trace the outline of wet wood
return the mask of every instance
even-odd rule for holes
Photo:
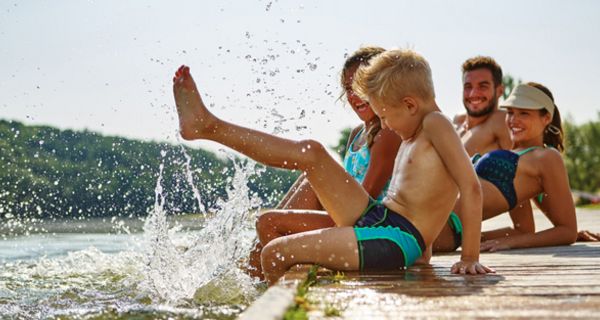
[[[332,318],[325,316],[325,308],[333,308],[341,311],[341,318],[348,319],[457,318],[600,318],[600,242],[584,242],[567,246],[501,251],[496,253],[482,253],[481,261],[497,270],[497,274],[472,276],[454,275],[450,273],[450,267],[459,257],[459,253],[436,255],[432,258],[432,265],[412,267],[404,271],[393,273],[373,273],[367,274],[349,273],[339,282],[327,281],[326,270],[322,270],[319,284],[311,288],[308,298],[312,301],[313,310],[309,314],[311,319]],[[579,228],[600,232],[600,211],[578,210]],[[306,266],[289,271],[279,286],[289,285],[302,279]],[[499,217],[484,223],[484,229],[508,226],[507,218]],[[538,212],[535,219],[539,230],[550,226]]]

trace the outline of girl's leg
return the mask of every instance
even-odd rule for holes
[[[272,240],[280,237],[303,232],[333,227],[335,226],[334,220],[324,212],[312,211],[293,211],[273,210],[262,214],[257,218],[256,228],[261,244],[264,246]]]
[[[257,218],[256,228],[258,235],[260,241],[255,244],[254,248],[250,251],[248,273],[252,276],[264,280],[260,257],[263,247],[272,240],[278,238],[289,235],[309,231],[333,227],[336,225],[331,218],[324,212],[290,211],[281,211],[276,210],[263,213]]]
[[[358,246],[355,234],[352,227],[342,227],[340,228],[332,228],[310,231],[278,238],[268,243],[263,249],[261,256],[263,271],[266,279],[270,285],[274,284],[289,268],[296,264],[313,263],[333,270],[350,271],[359,270],[359,265]]]
[[[359,183],[355,180],[335,161],[321,144],[313,140],[294,141],[277,137],[272,135],[235,125],[224,121],[216,117],[208,111],[203,103],[187,67],[181,66],[174,78],[174,94],[179,116],[181,136],[185,139],[209,139],[225,145],[263,164],[276,167],[290,169],[297,169],[304,172],[323,206],[338,226],[352,226],[360,216],[368,201],[368,195]]]
[[[304,175],[301,175],[298,179],[290,189],[282,201],[277,205],[276,209],[296,209],[319,210],[323,210],[323,209],[317,197],[310,184]]]

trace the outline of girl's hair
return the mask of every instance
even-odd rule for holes
[[[360,48],[347,58],[343,66],[341,77],[341,84],[343,89],[341,94],[340,99],[346,95],[346,89],[344,86],[347,80],[346,76],[346,72],[353,67],[357,66],[359,67],[368,65],[370,60],[374,57],[384,52],[385,50],[384,48],[373,46],[365,46]],[[367,136],[367,145],[369,149],[372,146],[374,139],[381,129],[381,124],[379,119],[376,115],[377,120],[371,128],[366,132]]]
[[[554,108],[554,113],[553,118],[551,122],[546,128],[544,132],[543,141],[544,145],[552,146],[560,152],[564,152],[564,146],[563,139],[564,135],[562,125],[561,117],[558,108],[555,103]],[[526,84],[542,91],[554,102],[554,98],[553,95],[549,89],[543,85],[535,82],[528,82]],[[543,116],[544,115],[549,112],[545,109],[541,109],[540,112]]]

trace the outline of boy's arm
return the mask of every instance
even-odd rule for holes
[[[452,267],[452,273],[484,273],[494,271],[478,263],[479,258],[482,211],[482,193],[480,184],[466,152],[459,138],[449,120],[439,112],[432,112],[424,120],[424,129],[427,135],[459,189],[460,195],[459,199],[460,215],[463,225],[463,238],[461,260]]]

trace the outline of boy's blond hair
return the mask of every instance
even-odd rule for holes
[[[360,67],[355,74],[353,85],[353,90],[364,99],[368,101],[382,103],[388,105],[393,105],[406,96],[411,96],[419,98],[426,101],[433,100],[435,96],[431,70],[427,61],[419,54],[411,50],[405,50],[398,49],[386,51],[373,58],[369,65]]]

